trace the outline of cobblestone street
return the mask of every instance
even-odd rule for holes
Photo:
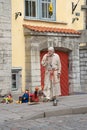
[[[27,103],[25,104],[14,104],[16,103],[10,104],[0,104],[0,130],[87,130],[87,101],[86,103],[87,98],[87,94],[84,94],[80,95],[76,95],[61,97],[60,96],[58,104],[57,106],[53,106],[52,102],[44,103],[40,103],[36,105],[28,105]]]
[[[87,130],[87,114],[75,114],[77,115],[72,115],[60,116],[45,118],[38,119],[32,120],[22,120],[11,122],[12,121],[8,122],[5,122],[4,126],[0,126],[0,130]]]

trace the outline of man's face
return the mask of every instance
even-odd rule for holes
[[[48,55],[51,56],[52,56],[54,52],[52,51],[54,50],[48,50]]]

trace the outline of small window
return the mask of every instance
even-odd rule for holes
[[[51,16],[49,14],[49,6],[51,2],[51,0],[42,0],[42,6],[41,4],[42,12],[42,18],[51,18]]]
[[[25,18],[27,19],[31,19],[46,20],[51,20],[51,21],[55,20],[56,16],[55,11],[56,13],[56,1],[54,0],[25,0]],[[49,13],[49,9],[50,3],[52,3],[53,10],[53,14],[52,17]]]
[[[13,73],[12,76],[12,89],[17,89],[17,83],[16,79],[17,79],[16,73]]]
[[[25,3],[25,16],[34,17],[36,17],[36,0],[26,0]]]
[[[22,81],[21,77],[21,73],[22,69],[18,67],[14,67],[16,68],[12,68],[12,90],[15,90],[13,91],[18,90],[19,90],[21,86],[21,79]]]

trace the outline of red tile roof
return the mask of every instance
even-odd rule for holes
[[[68,29],[58,28],[54,27],[56,28],[52,27],[47,27],[37,26],[25,25],[26,24],[22,25],[26,28],[36,32],[47,32],[58,33],[71,34],[79,34],[77,35],[82,34],[80,32],[73,29]]]

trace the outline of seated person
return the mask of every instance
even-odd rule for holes
[[[39,89],[40,88],[36,87],[31,99],[32,102],[39,102]]]
[[[11,103],[13,102],[13,101],[11,93],[9,93],[6,97],[5,96],[1,102],[2,103],[8,103],[6,104]]]
[[[27,103],[29,100],[29,90],[26,89],[24,94],[23,95],[19,97],[19,102],[23,103]]]

